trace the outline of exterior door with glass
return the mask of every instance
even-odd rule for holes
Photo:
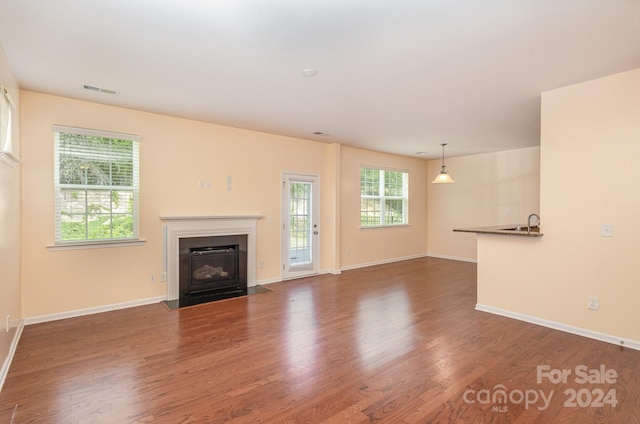
[[[318,192],[318,175],[310,175],[283,173],[282,185],[283,192],[282,217],[282,262],[283,280],[318,274],[319,242],[319,227],[317,219],[319,209]]]

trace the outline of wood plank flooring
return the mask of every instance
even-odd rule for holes
[[[476,264],[426,258],[268,285],[270,292],[171,311],[159,304],[29,326],[25,328],[0,398],[0,423],[322,423],[640,423],[640,352],[493,315],[476,311]],[[577,383],[581,364],[595,370],[602,366],[617,373],[616,381]],[[544,378],[538,383],[538,366],[548,365],[551,377],[567,369],[571,374],[565,383]]]

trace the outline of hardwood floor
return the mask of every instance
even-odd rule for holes
[[[0,423],[281,423],[357,423],[366,422],[407,423],[640,423],[640,352],[477,311],[475,311],[475,264],[428,258],[348,271],[339,276],[327,275],[269,285],[269,292],[171,311],[158,304],[29,326],[25,328],[0,398]],[[609,382],[580,382],[581,365],[600,370],[601,363],[608,371]],[[565,370],[570,372],[566,383],[552,380]],[[538,384],[538,365],[550,367]]]

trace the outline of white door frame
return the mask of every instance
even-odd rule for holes
[[[320,207],[320,178],[318,174],[312,174],[292,172],[283,172],[281,182],[282,186],[281,197],[281,265],[282,279],[285,280],[318,274],[319,265],[320,231],[319,219]],[[290,193],[289,189],[291,181],[296,182],[308,182],[312,184],[312,204],[310,212],[312,217],[311,226],[311,259],[310,263],[299,265],[291,265],[290,262]]]

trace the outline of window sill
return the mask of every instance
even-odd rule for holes
[[[363,230],[377,229],[384,228],[391,228],[406,227],[410,227],[410,224],[395,224],[391,225],[387,225],[367,226],[361,226],[360,229]]]
[[[125,247],[140,246],[145,244],[147,240],[139,239],[134,240],[103,241],[89,242],[83,242],[52,245],[47,246],[47,250],[52,251],[78,250],[91,249],[111,248],[118,247]]]
[[[20,161],[15,155],[8,151],[0,151],[0,162],[3,162],[12,167],[16,164],[21,162]]]

